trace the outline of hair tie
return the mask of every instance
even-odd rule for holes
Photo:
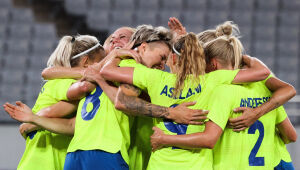
[[[172,48],[175,53],[179,56],[181,55],[175,48],[173,43],[173,45]]]
[[[75,41],[75,37],[73,36],[72,35],[71,43],[74,43]]]

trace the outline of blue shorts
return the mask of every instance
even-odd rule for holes
[[[98,150],[90,150],[88,151],[77,151],[68,153],[65,160],[64,170],[128,170],[129,168],[127,164],[122,157],[120,153],[121,152],[115,153],[109,153],[104,151]]]
[[[282,160],[281,160],[279,164],[273,169],[276,170],[294,170],[294,168],[292,162],[286,162]]]

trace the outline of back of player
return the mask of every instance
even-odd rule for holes
[[[63,167],[67,149],[68,145],[72,138],[69,136],[52,133],[46,130],[40,130],[38,131],[34,131],[28,134],[26,141],[26,148],[21,160],[18,166],[18,169],[29,169],[27,170],[38,169],[42,167],[44,169],[60,169]],[[57,79],[48,81],[42,88],[38,98],[32,110],[34,114],[35,113],[42,109],[50,106],[62,100],[67,100],[67,91],[70,86],[76,80],[70,79]]]
[[[282,120],[279,120],[281,112],[276,109],[269,113],[263,116],[247,129],[238,133],[226,127],[227,122],[229,117],[235,117],[240,114],[233,114],[233,109],[239,107],[248,107],[255,108],[267,101],[271,95],[270,91],[266,88],[263,81],[262,82],[252,83],[249,85],[242,86],[232,85],[224,85],[217,88],[212,95],[210,101],[213,103],[210,106],[210,112],[208,116],[209,119],[218,125],[224,130],[223,134],[213,149],[214,157],[214,169],[230,169],[234,170],[245,169],[274,169],[275,147],[274,143],[275,131],[275,125]],[[218,98],[218,101],[215,99]]]

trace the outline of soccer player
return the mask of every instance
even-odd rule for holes
[[[214,154],[214,169],[273,169],[274,165],[273,160],[276,153],[274,143],[275,129],[275,125],[286,119],[286,115],[282,112],[275,110],[263,116],[247,130],[239,133],[233,132],[232,129],[225,128],[229,117],[235,116],[232,113],[234,108],[241,106],[256,108],[255,111],[262,115],[267,112],[282,104],[295,95],[294,88],[273,78],[264,81],[242,86],[224,85],[217,87],[213,92],[209,98],[208,108],[210,112],[208,115],[209,120],[206,124],[203,132],[186,135],[166,135],[161,129],[154,128],[155,131],[152,137],[152,145],[156,150],[162,146],[173,146],[185,148],[213,148]],[[205,54],[212,58],[213,65],[218,69],[233,69],[232,59],[228,61],[228,57],[224,57],[224,53],[228,53],[226,49],[230,43],[234,44],[229,38],[221,37],[205,45]],[[279,124],[278,127],[282,133],[285,138],[295,141],[296,137],[295,128],[288,122],[287,124]],[[273,82],[278,86],[283,88],[275,92],[269,102],[262,104],[270,99],[271,94],[265,86],[265,83],[271,89],[276,88]],[[198,109],[199,105],[194,107]],[[219,49],[225,50],[220,51]]]
[[[24,135],[26,138],[26,148],[18,166],[18,169],[62,169],[63,167],[67,148],[71,139],[71,137],[63,135],[55,134],[45,130],[39,130],[37,131],[33,131]],[[64,36],[60,41],[56,49],[49,58],[48,63],[49,67],[55,66],[66,67],[83,67],[98,61],[103,57],[104,51],[102,47],[98,43],[98,41],[95,37],[86,35],[81,35],[76,37]],[[76,104],[68,103],[62,101],[68,101],[67,92],[70,87],[76,80],[70,79],[59,79],[46,82],[42,88],[35,104],[31,111],[41,116],[52,117],[63,117],[70,114],[76,110]],[[88,54],[80,55],[79,54],[93,47],[95,47],[93,51]],[[58,114],[51,113],[54,109],[59,110]],[[21,101],[16,103],[21,107]],[[23,125],[24,127],[29,125]]]

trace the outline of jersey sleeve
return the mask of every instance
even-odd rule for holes
[[[207,118],[208,116],[208,119],[215,123],[224,130],[224,128],[225,128],[232,111],[233,110],[234,100],[235,99],[234,94],[233,85],[220,85],[222,86],[218,86],[212,93],[209,100],[209,104],[208,108],[209,112]]]
[[[215,75],[216,77],[215,81],[216,80],[217,80],[219,84],[231,84],[234,79],[238,73],[239,71],[239,69],[235,70],[218,70]]]
[[[264,80],[261,81],[265,84],[267,80],[273,77],[275,77],[273,73],[272,73]]]
[[[281,106],[277,108],[276,111],[277,111],[276,122],[274,123],[278,124],[282,122],[287,118],[287,114],[283,106]]]
[[[75,82],[77,81],[73,79],[58,79],[57,81],[56,79],[55,86],[56,88],[55,89],[52,93],[54,98],[57,100],[68,100],[67,96],[67,92],[70,86]]]
[[[121,60],[120,64],[118,65],[121,67],[132,67],[136,68],[137,67],[146,67],[143,65],[138,63],[133,59],[124,59],[126,60]]]
[[[133,85],[134,85],[141,89],[145,91],[151,86],[155,86],[157,81],[159,81],[162,76],[163,71],[160,70],[152,69],[144,67],[138,67],[134,69],[133,80]]]

